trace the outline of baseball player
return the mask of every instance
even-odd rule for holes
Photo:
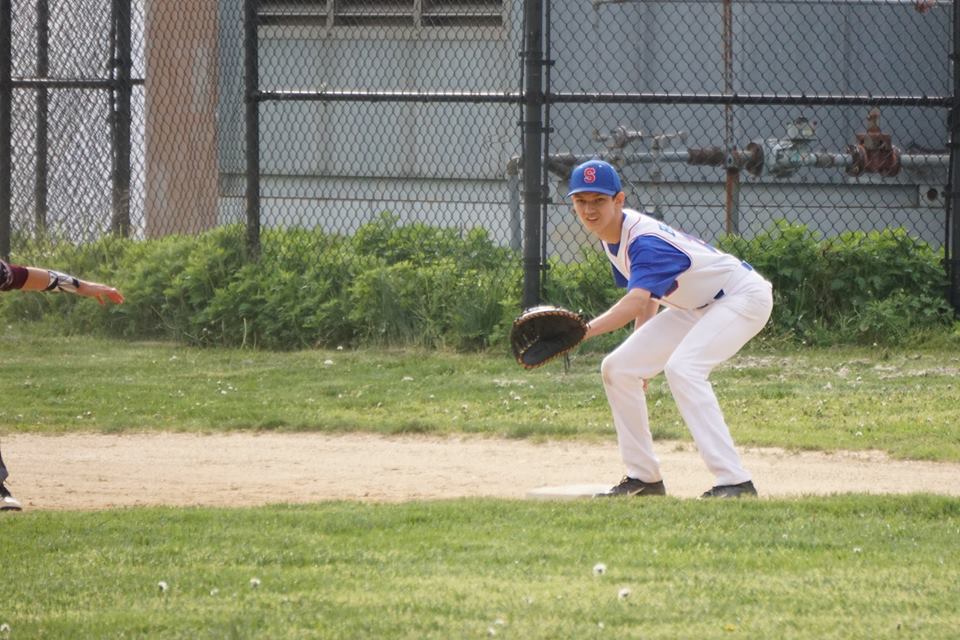
[[[56,291],[67,292],[97,299],[102,305],[107,300],[118,304],[124,301],[122,294],[114,288],[101,284],[82,280],[70,275],[51,270],[17,265],[0,260],[0,291],[8,291],[16,289],[28,291]],[[8,472],[0,454],[0,511],[21,510],[22,506],[18,500],[11,495],[4,482],[8,476]]]
[[[645,395],[646,381],[663,371],[680,412],[710,472],[715,476],[715,485],[701,496],[705,498],[726,498],[757,495],[749,472],[743,467],[708,378],[713,368],[735,354],[766,325],[772,310],[772,286],[748,264],[641,212],[624,208],[625,197],[616,169],[606,161],[592,160],[575,167],[569,181],[569,195],[583,227],[598,238],[612,265],[615,282],[627,291],[617,303],[588,323],[585,339],[613,331],[633,321],[636,329],[601,363],[602,378],[618,436],[618,445],[627,473],[621,482],[599,496],[652,496],[666,493],[650,430]]]

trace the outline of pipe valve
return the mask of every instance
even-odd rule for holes
[[[893,177],[899,173],[901,166],[900,150],[892,144],[891,135],[882,131],[879,125],[880,111],[874,107],[869,113],[867,119],[868,127],[866,132],[856,134],[857,144],[848,146],[847,150],[851,156],[851,161],[846,171],[847,175],[856,177],[866,173],[876,173],[886,177]]]

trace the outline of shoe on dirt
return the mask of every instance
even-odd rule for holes
[[[663,481],[652,482],[648,483],[625,475],[621,482],[605,492],[596,494],[595,497],[621,497],[638,496],[642,497],[651,496],[662,496],[666,495],[665,487]]]
[[[719,485],[714,487],[702,494],[701,499],[712,498],[726,498],[757,497],[757,492],[751,480],[742,483],[730,485]]]

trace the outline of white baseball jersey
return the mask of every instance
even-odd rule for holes
[[[743,467],[708,377],[712,369],[735,354],[763,328],[769,318],[773,305],[771,285],[747,264],[649,216],[625,208],[620,243],[602,244],[613,266],[614,276],[620,286],[646,289],[668,309],[652,317],[631,333],[601,364],[603,382],[616,427],[621,455],[629,477],[652,483],[662,479],[659,460],[655,454],[642,381],[664,373],[679,410],[718,486],[738,484],[752,479],[750,473]]]
[[[734,256],[722,252],[699,239],[679,231],[656,219],[631,209],[623,209],[624,217],[619,244],[600,241],[614,269],[614,277],[620,287],[646,289],[664,306],[685,310],[698,309],[723,296],[723,288],[745,275],[751,267]]]

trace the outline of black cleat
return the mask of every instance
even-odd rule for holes
[[[666,496],[665,487],[663,481],[652,482],[648,483],[637,479],[624,476],[620,483],[609,490],[595,495],[595,497],[621,497],[638,496],[642,497],[651,496]]]
[[[702,494],[701,499],[712,498],[726,498],[757,497],[757,492],[751,480],[742,483],[731,485],[721,485],[712,487],[711,489]]]
[[[21,503],[17,499],[13,497],[2,482],[0,482],[0,511],[10,510],[13,511],[18,511],[22,509]]]

